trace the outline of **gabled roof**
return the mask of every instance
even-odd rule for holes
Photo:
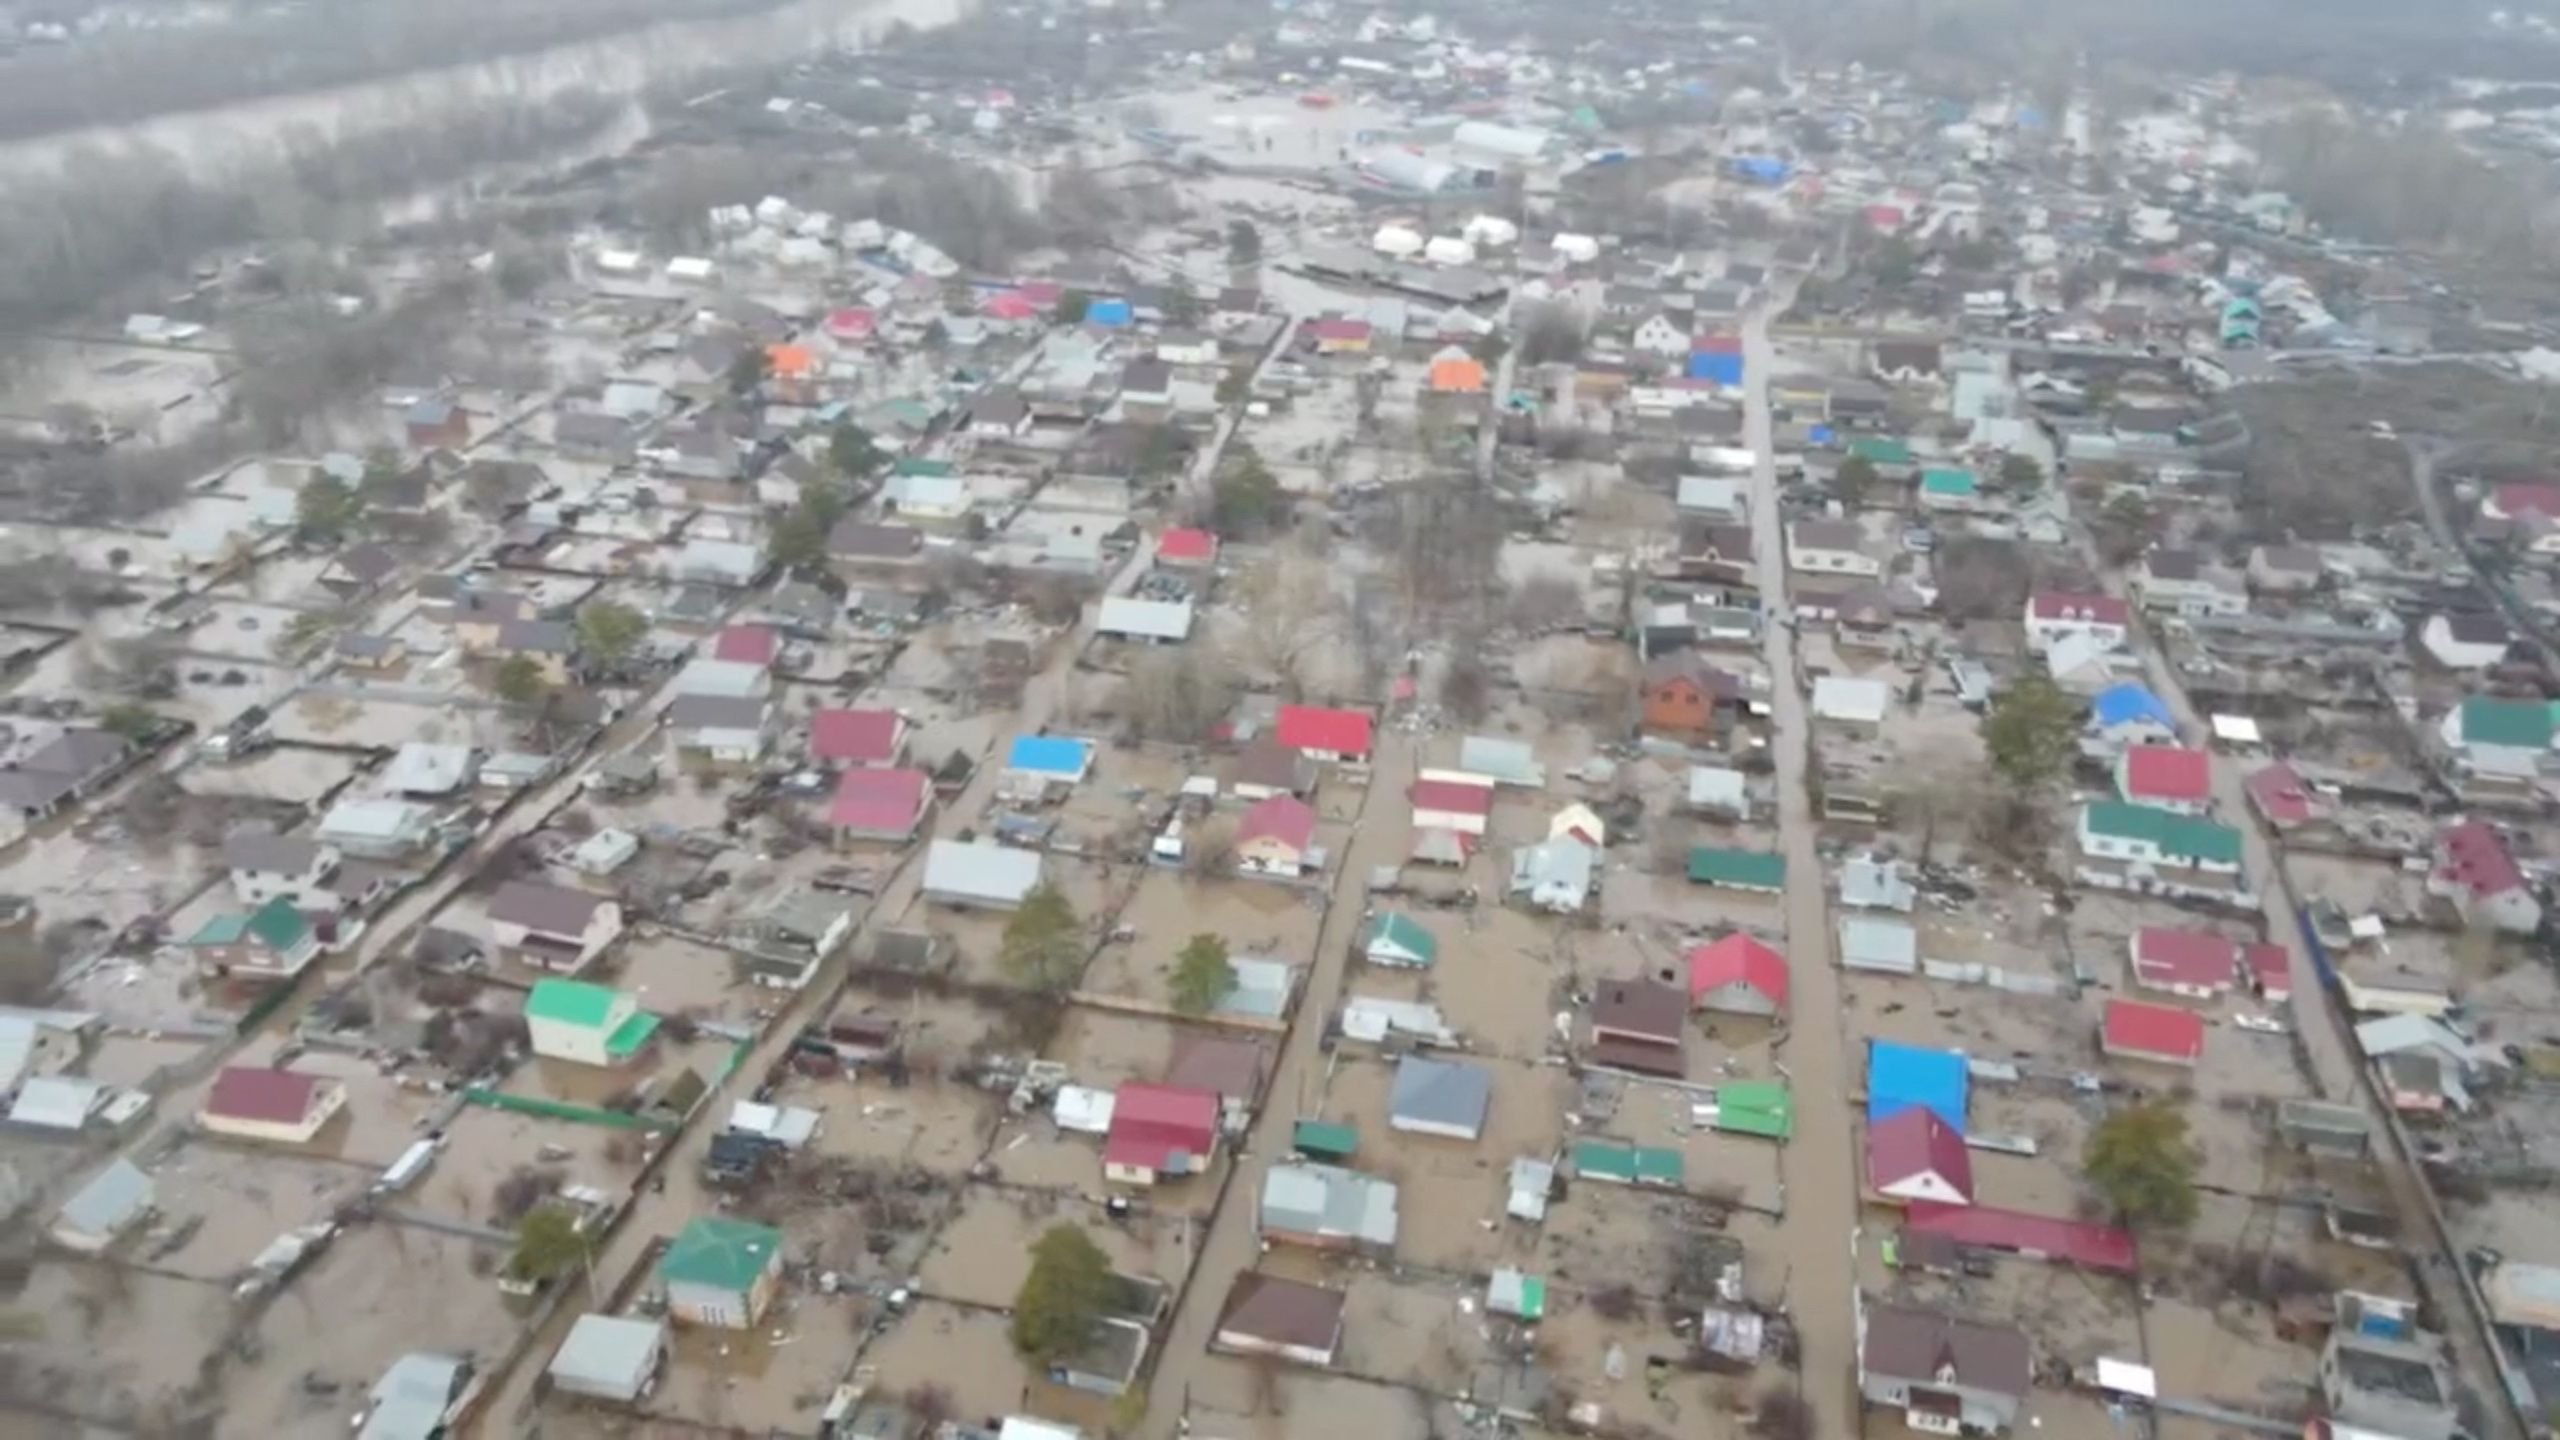
[[[1282,744],[1298,749],[1361,757],[1369,755],[1374,743],[1374,724],[1371,716],[1355,710],[1283,704],[1277,711],[1273,732]]]
[[[1399,1061],[1391,1089],[1389,1110],[1392,1119],[1408,1119],[1480,1132],[1491,1101],[1492,1075],[1483,1068],[1467,1063],[1408,1056]]]
[[[2165,702],[2139,682],[2125,681],[2101,690],[2092,701],[2092,713],[2101,727],[2111,727],[2137,721],[2149,721],[2173,732],[2177,729],[2175,716]]]
[[[1871,1127],[1908,1108],[1927,1108],[1960,1135],[1966,1130],[1971,1074],[1965,1057],[1957,1052],[1879,1040],[1870,1042],[1868,1078],[1868,1119]]]
[[[2244,785],[2253,802],[2268,821],[2280,827],[2306,823],[2315,816],[2317,809],[2310,790],[2289,763],[2277,762],[2254,772],[2245,779]]]
[[[829,824],[837,828],[875,832],[901,832],[911,829],[924,808],[930,791],[930,776],[918,769],[852,769],[843,774],[830,807]]]
[[[1786,960],[1780,952],[1749,935],[1737,932],[1712,943],[1691,949],[1686,956],[1689,973],[1688,989],[1692,1000],[1731,984],[1743,984],[1766,996],[1781,1009],[1786,1008],[1791,982]]]
[[[628,996],[608,986],[566,978],[547,977],[536,982],[527,995],[524,1011],[527,1020],[587,1029],[600,1029],[611,1023],[617,1023],[617,1009]]]
[[[2437,877],[2482,898],[2521,889],[2526,879],[2505,838],[2487,823],[2471,819],[2446,828],[2438,837],[2438,847],[2443,859],[2436,871]]]
[[[2103,1048],[2110,1053],[2125,1053],[2193,1061],[2201,1057],[2206,1030],[2202,1018],[2193,1012],[2173,1007],[2120,999],[2109,1000],[2102,1023]]]
[[[1214,1147],[1221,1101],[1214,1092],[1132,1082],[1116,1091],[1110,1130],[1104,1153],[1105,1164],[1168,1171],[1204,1164]]]
[[[2240,832],[2221,824],[2157,807],[2122,801],[2099,801],[2086,806],[2084,821],[2091,833],[2116,839],[2146,842],[2168,855],[2218,863],[2238,864],[2243,856]]]
[[[1219,546],[1218,537],[1204,528],[1178,527],[1164,531],[1158,540],[1156,554],[1160,561],[1182,563],[1205,563],[1215,559]]]
[[[1316,825],[1315,812],[1303,801],[1290,794],[1276,794],[1259,801],[1246,811],[1238,825],[1235,842],[1242,844],[1263,839],[1276,839],[1293,850],[1304,851],[1312,844]]]
[[[1409,798],[1413,810],[1447,812],[1472,816],[1489,816],[1492,809],[1493,787],[1451,780],[1416,780],[1409,789]]]
[[[2011,1252],[2075,1264],[2084,1268],[2122,1274],[2136,1274],[2140,1269],[2132,1233],[2116,1226],[1989,1207],[1917,1200],[1910,1202],[1905,1221],[1905,1232],[1940,1236],[1954,1243]]]
[[[610,902],[609,897],[538,882],[509,881],[491,898],[486,913],[492,922],[517,925],[542,935],[580,936],[601,907]]]
[[[779,650],[779,636],[772,628],[760,625],[739,624],[725,627],[714,641],[713,658],[721,661],[751,664],[762,667],[773,664]]]
[[[2462,744],[2531,749],[2550,748],[2555,734],[2555,703],[2548,701],[2523,701],[2478,696],[2467,698],[2461,705],[2459,726]]]
[[[895,710],[870,708],[830,708],[817,711],[810,720],[810,749],[814,758],[824,761],[860,764],[879,764],[895,759],[905,721]]]
[[[2025,1334],[2014,1326],[1980,1323],[1917,1307],[1870,1302],[1863,1311],[1860,1369],[1866,1374],[1928,1384],[1935,1383],[1941,1371],[1951,1371],[1956,1382],[1969,1389],[2011,1397],[2025,1397],[2032,1383],[2031,1346]]]
[[[2130,607],[2126,601],[2118,597],[2092,593],[2059,591],[2041,591],[2031,595],[2028,612],[2035,619],[2054,622],[2092,623],[2124,626],[2130,623]]]
[[[311,938],[312,926],[290,900],[279,895],[250,912],[218,915],[209,919],[189,941],[191,945],[223,946],[253,943],[278,952],[290,951]]]
[[[1247,1270],[1235,1277],[1216,1324],[1216,1333],[1248,1337],[1263,1344],[1321,1352],[1329,1356],[1340,1340],[1346,1299],[1345,1293]]]
[[[1701,846],[1692,850],[1688,866],[1688,877],[1692,882],[1741,888],[1776,890],[1783,888],[1785,879],[1785,857],[1781,853]]]
[[[2136,933],[2132,948],[2132,961],[2138,981],[2155,988],[2226,988],[2236,983],[2240,949],[2236,941],[2211,933],[2161,927],[2144,927]]]
[[[2133,800],[2200,802],[2211,799],[2210,756],[2204,750],[2160,745],[2137,745],[2127,748],[2124,759],[2125,798]]]
[[[1371,948],[1386,946],[1413,955],[1426,967],[1436,961],[1439,947],[1435,936],[1416,919],[1400,912],[1388,911],[1377,916],[1366,933],[1365,946]]]
[[[307,1117],[326,1081],[317,1075],[263,1067],[231,1066],[219,1073],[203,1107],[204,1113],[231,1119],[277,1123],[299,1123]]]
[[[1869,1187],[1881,1192],[1916,1179],[1933,1176],[1969,1203],[1974,1191],[1969,1151],[1961,1134],[1925,1105],[1913,1105],[1869,1125],[1866,1136],[1865,1157]]]
[[[1678,989],[1647,977],[1607,979],[1599,982],[1591,1008],[1591,1020],[1595,1029],[1606,1029],[1676,1047],[1684,1038],[1688,998]]]

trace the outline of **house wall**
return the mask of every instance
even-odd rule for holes
[[[197,1122],[207,1132],[243,1139],[286,1145],[306,1145],[346,1104],[346,1091],[341,1085],[323,1085],[316,1091],[310,1112],[298,1123],[264,1121],[200,1113]]]
[[[668,1286],[668,1315],[679,1322],[728,1329],[750,1329],[760,1317],[773,1289],[773,1275],[769,1269],[750,1290],[743,1292],[725,1290],[714,1287],[672,1282]]]
[[[1478,1139],[1477,1131],[1458,1126],[1401,1116],[1390,1116],[1390,1127],[1402,1132],[1429,1135],[1471,1141]]]
[[[1418,808],[1413,811],[1412,822],[1415,828],[1441,828],[1479,837],[1485,834],[1488,826],[1488,819],[1485,815],[1466,812]]]
[[[1847,574],[1872,577],[1881,573],[1879,562],[1861,552],[1843,552],[1805,548],[1791,548],[1788,557],[1791,568],[1818,573]]]
[[[325,855],[309,871],[290,875],[273,872],[233,870],[230,875],[231,888],[244,907],[253,909],[281,896],[304,909],[335,909],[338,900],[325,889],[326,880],[335,870],[338,862],[334,855]]]
[[[1299,1364],[1314,1367],[1331,1367],[1335,1355],[1332,1348],[1316,1349],[1311,1347],[1274,1342],[1245,1332],[1222,1329],[1215,1336],[1219,1347],[1236,1353],[1250,1355],[1271,1355]]]
[[[1241,868],[1258,873],[1293,876],[1299,873],[1303,857],[1301,852],[1280,839],[1263,835],[1237,846],[1238,863]]]
[[[1878,1187],[1880,1194],[1895,1199],[1929,1201],[1954,1204],[1969,1204],[1969,1198],[1935,1171],[1924,1171]]]
[[[1105,1178],[1108,1183],[1135,1186],[1151,1186],[1159,1182],[1159,1173],[1150,1167],[1125,1164],[1106,1163],[1104,1169]]]
[[[1776,1006],[1768,996],[1750,985],[1738,981],[1709,989],[1697,998],[1694,1008],[1722,1013],[1758,1016],[1768,1016],[1776,1014]]]
[[[320,947],[316,933],[306,933],[302,942],[286,951],[279,952],[257,943],[202,947],[195,955],[198,970],[210,975],[249,978],[283,978],[298,974],[317,958]]]
[[[605,1066],[612,1062],[605,1043],[613,1030],[637,1009],[627,997],[618,1001],[604,1024],[592,1027],[539,1018],[529,1018],[530,1041],[535,1055],[594,1066]]]

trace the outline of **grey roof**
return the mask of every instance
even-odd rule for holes
[[[22,1085],[6,1117],[12,1124],[67,1131],[79,1131],[105,1100],[108,1088],[103,1082],[86,1078],[55,1075],[30,1078]]]
[[[1499,737],[1472,735],[1462,738],[1457,768],[1526,785],[1544,785],[1545,770],[1536,760],[1534,748],[1530,742]]]
[[[1172,641],[1184,640],[1191,631],[1194,615],[1192,603],[1186,600],[1155,600],[1125,596],[1111,596],[1102,600],[1097,619],[1097,630],[1103,633]]]
[[[403,794],[442,795],[461,787],[470,775],[472,750],[469,746],[410,742],[401,747],[383,773],[382,784],[386,790]]]
[[[383,798],[365,798],[341,801],[324,816],[318,829],[320,835],[362,840],[369,839],[388,840],[398,838],[415,830],[423,830],[433,813],[425,806],[397,799]]]
[[[84,1235],[111,1236],[129,1224],[152,1205],[155,1189],[152,1178],[129,1160],[120,1157],[112,1161],[76,1193],[60,1208],[59,1225]]]
[[[1011,903],[1020,901],[1041,883],[1042,859],[1036,852],[1015,849],[981,841],[935,840],[928,852],[922,888],[929,894]]]
[[[1493,1082],[1489,1071],[1471,1064],[1408,1056],[1399,1062],[1390,1096],[1390,1122],[1411,1121],[1444,1127],[1462,1128],[1473,1134],[1481,1131],[1490,1103]]]
[[[575,631],[567,622],[533,619],[515,619],[502,623],[497,638],[497,649],[512,654],[571,655],[576,649]]]
[[[487,905],[487,916],[492,922],[518,925],[537,933],[566,936],[579,936],[598,909],[608,902],[608,897],[537,882],[512,881],[501,887]]]
[[[1300,1162],[1274,1165],[1266,1173],[1261,1195],[1260,1224],[1263,1229],[1330,1238],[1345,1238],[1380,1247],[1392,1247],[1398,1234],[1397,1186],[1382,1178],[1335,1166]]]
[[[223,854],[225,866],[230,870],[269,874],[296,875],[304,873],[317,861],[324,847],[318,842],[307,838],[260,831],[241,831],[226,837]]]
[[[1865,916],[1846,916],[1839,922],[1839,942],[1843,963],[1852,967],[1888,969],[1905,972],[1916,969],[1918,961],[1917,933],[1903,921]]]
[[[1841,904],[1860,909],[1885,909],[1908,913],[1916,903],[1913,889],[1897,862],[1860,855],[1849,860],[1843,868],[1840,885]]]
[[[371,1411],[356,1440],[433,1440],[443,1432],[446,1413],[456,1397],[470,1362],[458,1357],[412,1351],[395,1360],[370,1390]]]
[[[581,1393],[638,1397],[664,1342],[666,1328],[663,1321],[589,1313],[579,1318],[547,1367],[549,1378]]]
[[[1840,551],[1858,551],[1863,544],[1864,532],[1856,522],[1813,519],[1796,521],[1790,536],[1790,547]]]
[[[667,716],[669,725],[681,729],[716,729],[757,730],[765,723],[768,702],[761,697],[695,693],[679,695],[668,707]]]

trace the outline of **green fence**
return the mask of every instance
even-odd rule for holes
[[[491,1090],[484,1087],[470,1087],[462,1093],[467,1102],[514,1113],[627,1130],[669,1131],[679,1127],[676,1121]]]

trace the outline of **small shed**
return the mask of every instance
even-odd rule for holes
[[[1582,1179],[1604,1183],[1677,1189],[1685,1183],[1685,1163],[1681,1152],[1673,1148],[1636,1146],[1605,1140],[1589,1139],[1577,1141],[1571,1150],[1575,1174]]]
[[[1337,1163],[1349,1160],[1357,1150],[1358,1136],[1356,1128],[1348,1124],[1302,1118],[1294,1124],[1292,1136],[1292,1148],[1298,1155],[1322,1161]]]
[[[554,1389],[571,1394],[626,1404],[636,1403],[652,1390],[666,1355],[668,1328],[663,1320],[592,1313],[579,1317],[545,1372]]]
[[[1554,1189],[1555,1166],[1547,1161],[1523,1157],[1512,1160],[1508,1178],[1506,1212],[1510,1217],[1535,1224],[1543,1221]]]
[[[1486,1306],[1489,1313],[1505,1315],[1534,1322],[1544,1317],[1546,1286],[1543,1278],[1506,1267],[1497,1269],[1490,1276],[1486,1297]]]
[[[1842,917],[1837,935],[1841,962],[1844,968],[1890,974],[1911,975],[1919,972],[1918,934],[1910,924],[1899,920],[1867,915],[1851,915]]]

